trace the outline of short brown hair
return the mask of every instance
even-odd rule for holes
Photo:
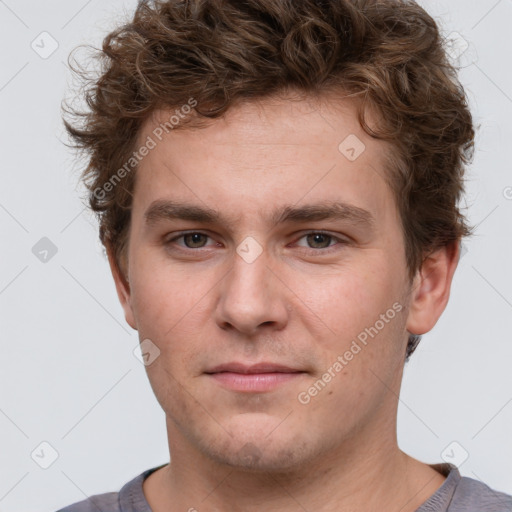
[[[128,240],[134,172],[124,172],[121,183],[105,186],[127,161],[134,150],[142,123],[158,108],[179,108],[194,99],[196,119],[216,119],[238,102],[264,98],[292,88],[315,96],[332,91],[345,91],[361,99],[358,118],[363,129],[372,137],[389,141],[392,149],[387,176],[395,196],[403,227],[407,265],[411,280],[428,252],[459,240],[472,232],[458,206],[462,194],[464,167],[473,157],[474,130],[464,91],[457,78],[457,70],[447,57],[444,41],[434,20],[416,2],[409,0],[157,0],[139,3],[132,20],[107,35],[97,55],[102,65],[101,76],[92,78],[78,70],[84,80],[88,111],[78,111],[68,106],[63,110],[73,118],[64,122],[75,146],[88,154],[88,164],[82,174],[89,191],[89,205],[99,218],[101,242],[112,247],[116,261],[120,262]],[[380,116],[379,130],[370,129],[365,120],[365,108],[374,109]],[[407,360],[420,338],[411,335],[406,354]],[[175,127],[185,127],[192,119]]]

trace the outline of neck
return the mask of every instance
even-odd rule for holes
[[[209,511],[256,512],[265,508],[280,512],[290,512],[298,509],[313,510],[320,512],[366,510],[413,512],[437,490],[445,478],[429,466],[410,457],[399,450],[393,428],[393,435],[387,437],[388,441],[384,442],[382,433],[360,431],[357,435],[305,464],[287,471],[254,471],[220,464],[196,450],[174,427],[172,422],[168,420],[168,431],[173,462],[154,473],[144,482],[144,492],[153,512],[172,512],[180,510],[203,512]]]

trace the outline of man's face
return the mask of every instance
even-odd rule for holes
[[[125,309],[128,322],[161,353],[146,369],[156,396],[167,416],[171,448],[187,446],[220,463],[256,469],[286,469],[332,452],[351,439],[376,439],[393,428],[406,344],[409,285],[401,226],[393,195],[384,178],[384,144],[367,136],[358,124],[352,104],[271,100],[234,107],[227,116],[204,128],[175,130],[158,140],[153,129],[171,114],[158,111],[144,126],[139,139],[143,144],[149,135],[157,144],[139,164],[134,192],[127,267],[129,287]],[[215,367],[234,363],[249,367],[263,362],[288,367],[296,373],[272,372],[265,377],[237,374],[242,369],[214,373]],[[218,218],[175,218],[171,204],[217,212]],[[317,211],[337,204],[340,215],[322,219]]]

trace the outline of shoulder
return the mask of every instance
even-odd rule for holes
[[[146,477],[167,464],[163,464],[147,470],[143,472],[125,484],[119,492],[109,492],[88,497],[87,499],[75,503],[58,510],[57,512],[125,512],[129,511],[136,512],[152,512],[143,492],[143,483]]]
[[[502,492],[493,489],[482,482],[468,477],[462,477],[457,486],[450,505],[448,512],[462,512],[476,510],[484,512],[512,512],[512,496]]]
[[[110,492],[108,493],[100,494],[92,496],[84,500],[77,502],[59,510],[56,512],[104,512],[120,512],[121,510],[119,504],[119,492]]]

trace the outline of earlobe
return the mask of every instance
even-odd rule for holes
[[[137,330],[136,324],[131,305],[131,291],[129,281],[122,271],[115,257],[113,248],[108,242],[106,245],[106,250],[111,271],[115,284],[118,297],[124,312],[126,321],[133,329]]]
[[[424,334],[433,328],[447,305],[453,276],[457,266],[459,257],[459,241],[455,241],[433,252],[426,257],[413,282],[410,298],[410,307],[406,327],[409,333],[419,335]]]

